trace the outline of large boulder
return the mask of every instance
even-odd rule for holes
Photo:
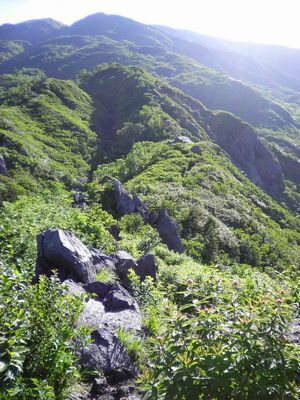
[[[51,275],[51,271],[54,269],[59,269],[59,276],[62,281],[70,278],[75,281],[86,283],[92,282],[96,280],[96,272],[93,263],[93,257],[89,249],[71,232],[59,229],[50,229],[37,236],[38,254],[36,269],[36,280],[40,274]]]
[[[163,242],[167,245],[169,249],[177,252],[181,254],[184,250],[177,225],[175,221],[169,215],[166,209],[162,209],[157,217],[152,215],[151,219],[152,223],[156,228]]]
[[[118,214],[118,215],[122,216],[136,212],[135,211],[135,204],[133,200],[129,195],[128,193],[119,180],[115,179],[114,178],[113,183],[116,195],[116,210]]]
[[[137,266],[135,271],[140,278],[141,282],[145,280],[146,276],[149,276],[156,280],[156,271],[157,269],[154,255],[150,253],[148,253],[143,256],[137,261]]]

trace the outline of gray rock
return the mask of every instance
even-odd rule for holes
[[[135,205],[133,200],[129,195],[128,193],[119,180],[115,179],[114,178],[113,183],[116,194],[116,207],[117,213],[121,216],[133,213],[135,212]]]
[[[81,362],[84,368],[102,370],[104,373],[117,370],[126,370],[134,375],[136,372],[136,368],[130,357],[125,349],[118,339],[117,334],[118,329],[121,328],[126,330],[141,331],[142,327],[142,318],[137,304],[127,291],[128,303],[132,303],[131,307],[126,308],[123,302],[123,309],[116,311],[115,307],[114,298],[110,304],[107,298],[104,306],[103,302],[89,299],[84,308],[78,320],[79,327],[83,325],[93,329],[92,336],[93,342],[80,351]]]
[[[7,169],[5,158],[0,153],[0,174],[7,176],[9,176],[9,173]]]
[[[192,152],[196,154],[201,155],[202,153],[202,151],[199,145],[194,145],[191,149]]]
[[[105,267],[115,272],[115,265],[114,258],[111,256],[106,255],[100,250],[94,248],[90,250],[92,255],[93,262],[96,272],[100,271]]]
[[[84,288],[88,293],[92,293],[96,294],[99,298],[99,299],[103,299],[112,288],[112,284],[107,283],[103,282],[91,282],[93,283],[86,284],[84,287]]]
[[[93,258],[90,251],[73,233],[59,229],[54,230],[50,229],[37,236],[38,254],[36,269],[36,280],[40,274],[50,275],[52,270],[59,268],[59,276],[62,281],[70,278],[73,280],[80,282],[87,283],[95,281],[96,277],[95,269],[93,263]]]
[[[68,279],[64,281],[64,283],[66,286],[69,293],[73,295],[83,294],[86,293],[85,289],[81,283],[76,282],[72,281],[74,280]]]
[[[136,309],[137,304],[134,299],[134,298],[129,295],[128,291],[124,288],[118,283],[117,282],[112,285],[112,289],[108,292],[103,300],[104,305],[108,311],[114,312],[126,309],[132,309],[130,308]]]
[[[257,134],[251,126],[236,119],[230,114],[220,112],[218,115],[211,116],[209,122],[210,128],[207,132],[212,139],[228,153],[232,161],[239,169],[244,171],[249,179],[268,193],[275,197],[280,196],[284,189],[285,185],[280,164],[277,158],[257,135]]]
[[[295,344],[300,344],[300,318],[295,318],[297,319],[294,319],[289,327],[289,329],[286,335],[288,341]]]
[[[140,277],[141,281],[145,280],[146,276],[149,276],[156,280],[156,271],[157,269],[154,255],[150,253],[147,253],[138,260],[137,263],[136,274]]]
[[[173,142],[176,143],[180,142],[182,143],[189,144],[193,144],[194,142],[189,138],[185,136],[177,136],[174,140]]]
[[[184,250],[179,233],[179,231],[175,221],[171,218],[166,210],[162,209],[159,214],[155,222],[153,221],[156,228],[163,242],[167,245],[170,250],[173,250],[181,254]]]
[[[104,394],[107,388],[108,384],[106,379],[104,376],[100,376],[100,377],[95,378],[93,383],[92,390],[93,394],[100,395],[100,394]]]
[[[146,222],[147,222],[149,218],[149,211],[148,209],[140,199],[136,193],[133,194],[133,199],[135,206],[135,211],[139,213],[142,217],[145,223]]]
[[[124,251],[118,251],[115,256],[116,256],[116,272],[120,280],[125,287],[128,288],[130,287],[130,283],[128,277],[129,270],[132,269],[136,272],[137,266],[137,265],[132,255]]]
[[[120,233],[120,229],[119,225],[115,224],[114,224],[110,226],[108,230],[109,230],[110,234],[113,236],[116,241],[120,241],[121,240]]]

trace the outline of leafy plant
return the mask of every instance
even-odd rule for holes
[[[36,285],[31,285],[23,279],[20,273],[16,273],[2,264],[0,275],[1,282],[0,289],[1,306],[0,310],[1,324],[0,347],[0,393],[3,399],[34,399],[51,398],[59,400],[64,399],[68,389],[74,382],[80,378],[80,373],[77,363],[76,348],[81,346],[86,338],[86,331],[76,329],[76,322],[83,304],[81,299],[68,294],[66,290],[55,277],[47,278],[42,276]]]

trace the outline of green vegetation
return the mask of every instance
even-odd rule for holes
[[[74,347],[74,338],[79,348],[82,344],[87,332],[76,329],[76,322],[82,307],[82,302],[79,298],[71,297],[56,279],[41,278],[39,283],[32,286],[23,271],[16,270],[11,264],[4,264],[0,263],[0,298],[1,302],[0,313],[1,323],[0,346],[0,395],[4,400],[13,399],[25,400],[34,399],[64,399],[70,386],[79,379],[81,375],[77,364],[76,347]]]
[[[189,144],[161,142],[160,143],[146,142],[137,143],[125,159],[119,159],[112,163],[99,166],[95,174],[95,182],[101,182],[108,174],[125,182],[128,189],[137,192],[152,212],[166,207],[176,220],[183,238],[186,252],[199,261],[210,263],[229,263],[240,262],[262,267],[267,270],[299,269],[299,220],[265,194],[248,180],[228,159],[217,146],[207,141],[196,142],[202,150],[202,155],[193,153]],[[138,224],[134,229],[136,237],[148,226],[143,224],[141,229]],[[103,200],[109,187],[104,182],[102,196]],[[129,216],[122,219],[136,222],[138,217]],[[134,243],[131,236],[129,243]]]
[[[198,399],[298,399],[299,391],[295,379],[295,372],[299,367],[299,348],[295,345],[289,344],[284,336],[290,321],[298,307],[299,298],[297,288],[299,284],[284,276],[278,275],[275,279],[271,279],[266,275],[246,266],[234,266],[230,268],[213,268],[196,265],[192,260],[184,258],[179,264],[162,268],[159,278],[171,303],[164,318],[167,328],[161,330],[159,337],[151,338],[149,353],[150,360],[148,368],[140,378],[141,384],[147,391],[147,399],[183,399],[187,400]]]

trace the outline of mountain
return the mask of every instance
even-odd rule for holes
[[[274,74],[277,73],[281,76],[282,72],[299,83],[300,75],[300,50],[276,45],[257,44],[236,42],[200,34],[192,31],[175,29],[163,26],[155,26],[161,31],[171,36],[190,42],[199,44],[202,46],[220,51],[226,53],[235,53],[236,55],[245,56],[251,61],[255,60],[260,63],[268,67]]]
[[[10,41],[11,40],[18,40],[27,41],[33,43],[37,43],[45,40],[57,34],[65,25],[59,22],[49,18],[41,19],[31,20],[16,24],[5,24],[1,25],[0,30],[0,40]]]
[[[96,396],[116,399],[131,397],[150,400],[215,399],[298,399],[299,390],[295,372],[300,371],[299,350],[300,186],[300,78],[296,68],[284,67],[282,60],[297,64],[297,50],[237,43],[164,27],[148,26],[120,16],[97,13],[67,26],[49,19],[2,25],[0,31],[0,297],[4,334],[0,334],[0,397],[4,399],[54,399],[80,398],[90,400]],[[99,377],[91,376],[89,370],[101,370]],[[78,321],[90,328],[78,331]],[[85,373],[80,375],[78,356]]]

